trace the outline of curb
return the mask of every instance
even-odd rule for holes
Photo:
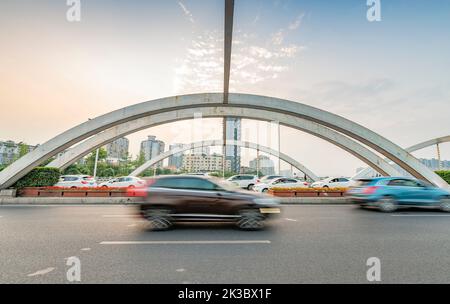
[[[8,197],[10,198],[0,198],[0,205],[131,205],[139,202],[141,198],[121,197],[89,198],[68,198],[50,197],[46,198],[42,197],[41,198],[19,197],[14,198]],[[351,205],[352,203],[346,198],[328,198],[324,197],[312,198],[298,198],[278,198],[281,204],[292,205]]]

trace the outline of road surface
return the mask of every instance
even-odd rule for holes
[[[65,264],[69,257],[77,257],[81,263],[81,283],[368,283],[366,262],[371,257],[379,257],[381,264],[381,283],[450,283],[450,214],[433,211],[417,211],[411,210],[388,214],[344,206],[284,206],[282,215],[265,230],[252,232],[239,231],[228,224],[184,224],[166,232],[151,232],[146,229],[146,223],[133,215],[134,209],[129,206],[0,206],[0,283],[68,283],[66,274],[70,267]]]

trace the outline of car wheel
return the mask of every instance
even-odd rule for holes
[[[394,212],[396,209],[397,211],[397,204],[394,198],[390,197],[383,197],[377,202],[378,204],[379,209],[383,212]]]
[[[255,184],[250,184],[249,186],[248,184],[247,190],[251,191],[252,189],[253,191],[254,185]]]
[[[130,186],[127,187],[129,188],[135,188],[135,186],[134,185],[130,185]]]
[[[323,188],[330,188],[328,187],[330,186],[327,185],[323,186]]]
[[[263,193],[267,193],[268,191],[268,189],[266,188],[261,191]]]
[[[166,209],[155,209],[151,208],[144,211],[144,217],[149,221],[150,225],[150,229],[154,231],[161,231],[169,229],[172,225],[172,220],[170,216],[170,210]]]
[[[439,207],[440,209],[441,210],[445,212],[450,212],[450,198],[448,197],[441,199]]]
[[[108,188],[108,186],[104,185],[103,184],[102,188]]]
[[[263,228],[264,226],[264,216],[256,209],[246,209],[240,211],[240,218],[237,223],[237,225],[240,229],[247,230],[258,230]]]

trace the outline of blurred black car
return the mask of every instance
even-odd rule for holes
[[[217,179],[194,176],[164,176],[151,181],[148,186],[143,202],[139,206],[140,214],[150,222],[152,230],[165,230],[171,227],[174,222],[216,222],[220,221],[235,222],[239,228],[247,230],[254,230],[263,228],[266,219],[280,213],[280,207],[277,200],[269,197],[243,191]]]

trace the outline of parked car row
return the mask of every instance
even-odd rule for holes
[[[87,175],[62,175],[59,180],[54,186],[64,188],[93,188],[97,187],[108,188],[130,188],[141,187],[145,186],[145,181],[137,177],[133,177],[129,176],[125,177],[114,178],[108,181],[98,184],[95,179],[91,176]]]
[[[306,188],[310,187],[317,188],[346,188],[350,186],[355,182],[350,179],[342,177],[331,177],[311,184],[308,182],[303,180],[277,175],[269,175],[265,176],[260,179],[254,175],[236,175],[227,179],[227,181],[232,183],[241,188],[261,193],[268,192],[272,188]]]

